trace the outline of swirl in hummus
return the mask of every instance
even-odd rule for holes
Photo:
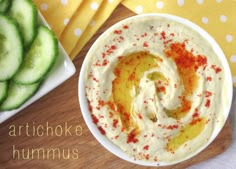
[[[225,72],[221,63],[212,47],[200,34],[183,24],[166,18],[151,16],[141,17],[135,21],[131,19],[115,25],[99,38],[99,42],[90,51],[87,56],[87,65],[85,79],[86,96],[88,100],[90,110],[93,121],[101,132],[105,136],[118,146],[135,160],[144,160],[156,162],[170,162],[182,159],[197,151],[210,140],[215,127],[222,128],[225,121],[223,113],[228,104],[226,100],[223,99],[227,91],[224,87],[227,83],[225,79]]]

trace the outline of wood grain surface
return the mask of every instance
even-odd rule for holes
[[[139,166],[122,160],[111,153],[101,146],[98,141],[94,138],[88,129],[83,119],[80,109],[78,99],[78,79],[81,65],[87,52],[97,37],[109,27],[117,22],[135,14],[120,4],[107,21],[98,31],[79,54],[77,58],[73,61],[77,70],[74,76],[45,96],[10,119],[0,125],[0,169],[112,169],[116,168],[123,169],[137,169],[148,168],[150,167]],[[182,169],[213,157],[224,152],[230,146],[232,137],[231,129],[228,119],[226,124],[221,132],[212,144],[209,145],[203,152],[189,160],[176,165],[159,168],[172,169]],[[45,132],[45,129],[37,133],[35,129],[42,127],[46,128],[48,126],[55,130],[53,131]],[[67,127],[71,127],[69,132],[60,133],[60,128],[64,128],[67,124]],[[55,154],[45,154],[48,149],[58,150]],[[59,131],[56,133],[56,128]],[[40,150],[37,152],[34,150]]]

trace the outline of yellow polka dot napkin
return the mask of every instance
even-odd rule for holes
[[[40,10],[50,26],[53,30],[58,38],[61,34],[65,28],[72,17],[77,11],[82,2],[82,0],[68,1],[70,0],[61,0],[60,2],[57,0],[34,0],[34,1],[38,8]]]
[[[142,0],[33,0],[53,30],[67,52],[71,59],[74,59],[82,48],[95,33],[111,14],[116,7],[121,3],[128,8],[138,14],[155,12],[158,13],[167,13],[177,15],[189,19],[203,28],[213,36],[222,48],[228,60],[232,72],[234,84],[236,88],[236,18],[236,0],[150,0],[146,1]]]
[[[93,35],[101,26],[106,20],[110,15],[116,7],[121,1],[122,0],[108,0],[108,3],[107,1],[103,1],[103,2],[98,10],[96,14],[92,19],[84,32],[81,36],[79,42],[78,40],[75,47],[70,54],[70,56],[74,57],[74,56],[78,55],[79,52],[86,43]]]
[[[33,0],[42,14],[45,18],[52,29],[53,30],[71,59],[74,59],[82,48],[106,20],[121,1],[122,0]]]

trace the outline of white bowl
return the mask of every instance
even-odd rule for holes
[[[14,115],[34,102],[52,90],[58,86],[70,77],[75,73],[75,67],[63,48],[59,42],[59,54],[53,67],[50,71],[46,78],[45,78],[43,83],[40,87],[36,94],[32,97],[19,108],[14,110],[8,111],[0,112],[0,123],[4,122],[6,120]],[[39,11],[38,12],[38,21],[43,25],[49,27],[45,20]]]
[[[213,49],[217,54],[224,68],[226,81],[228,82],[228,86],[224,87],[229,89],[226,94],[226,98],[228,99],[227,106],[223,113],[223,124],[224,124],[228,116],[230,110],[232,99],[232,94],[233,92],[231,72],[225,56],[223,52],[219,46],[216,42],[208,33],[198,26],[190,21],[179,17],[167,14],[143,14],[132,17],[128,18],[114,25],[101,35],[93,45],[87,55],[82,66],[79,79],[78,85],[79,91],[78,90],[79,101],[83,117],[87,125],[91,132],[94,136],[104,147],[115,155],[125,160],[136,164],[148,166],[162,166],[175,164],[186,160],[196,155],[208,146],[212,142],[222,129],[223,125],[220,127],[214,128],[212,135],[209,140],[206,144],[193,153],[182,159],[170,162],[151,162],[143,160],[135,160],[129,156],[118,147],[105,136],[101,134],[97,127],[97,125],[93,123],[91,116],[91,112],[89,111],[89,107],[85,91],[85,80],[84,82],[87,67],[92,65],[89,65],[89,60],[88,56],[90,55],[92,50],[97,46],[101,45],[100,39],[105,38],[109,39],[108,32],[114,31],[118,24],[121,25],[125,25],[126,22],[131,20],[134,22],[139,19],[148,16],[154,16],[164,18],[178,22],[183,24],[195,31],[199,33],[211,44]]]

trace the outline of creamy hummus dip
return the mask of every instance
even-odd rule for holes
[[[115,25],[99,38],[97,43],[91,48],[87,56],[85,82],[86,96],[89,104],[89,108],[93,121],[104,136],[110,140],[135,160],[145,160],[153,162],[171,162],[181,160],[198,151],[208,143],[214,132],[215,128],[221,129],[226,119],[223,114],[228,105],[226,97],[227,91],[227,83],[225,79],[225,71],[217,55],[210,44],[201,35],[184,24],[177,22],[173,20],[158,16],[146,15],[148,16],[126,20]]]

